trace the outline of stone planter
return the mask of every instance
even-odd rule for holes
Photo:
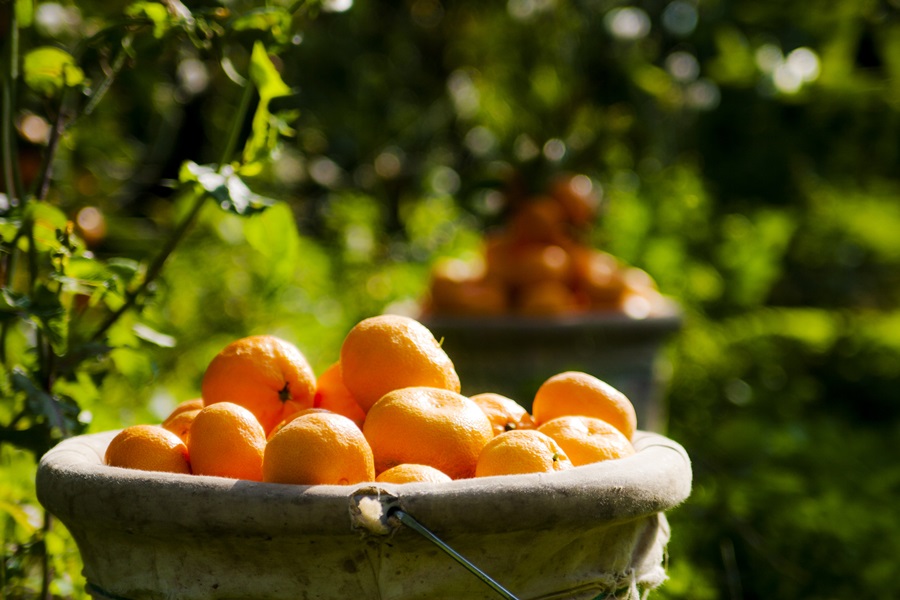
[[[453,361],[462,383],[462,393],[468,395],[491,391],[511,397],[530,410],[533,396],[540,384],[550,376],[566,370],[584,371],[606,381],[627,395],[635,407],[641,429],[664,433],[667,416],[663,400],[668,370],[662,350],[667,339],[680,329],[682,320],[678,305],[669,302],[666,312],[646,319],[635,319],[620,313],[593,313],[544,318],[517,316],[487,317],[447,317],[427,316],[420,319],[434,334]]]
[[[688,498],[691,486],[691,464],[682,446],[656,433],[639,432],[635,437],[636,455],[556,473],[460,480],[445,484],[363,484],[352,486],[299,486],[257,483],[212,477],[143,472],[105,466],[101,458],[114,431],[67,439],[44,456],[37,470],[38,500],[69,529],[81,551],[89,593],[96,599],[310,599],[378,598],[384,600],[497,598],[495,592],[431,543],[388,514],[399,506],[520,599],[589,599],[618,590],[622,599],[659,585],[665,577],[663,558],[669,531],[664,513]]]

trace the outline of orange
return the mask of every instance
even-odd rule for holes
[[[340,363],[336,362],[331,365],[318,377],[316,390],[314,398],[314,407],[325,409],[334,413],[340,414],[348,418],[361,428],[366,415],[345,385],[342,378]]]
[[[263,465],[263,480],[267,482],[306,485],[347,485],[374,480],[375,476],[372,451],[359,428],[348,418],[338,414],[319,412],[302,415],[288,423],[271,438],[266,447]]]
[[[195,398],[183,401],[176,405],[168,415],[167,419],[171,418],[183,412],[185,412],[202,409],[204,406],[203,398]]]
[[[509,220],[510,233],[516,241],[525,242],[556,243],[565,237],[565,223],[566,217],[564,209],[556,200],[548,196],[542,196],[529,199],[521,204]]]
[[[487,417],[477,404],[456,392],[443,389],[424,387],[411,387],[392,391],[385,395],[369,410],[363,431],[374,453],[376,474],[400,464],[408,463],[429,465],[445,473],[453,479],[467,478],[473,476],[478,456],[484,446],[493,436],[493,428]]]
[[[506,268],[505,279],[512,285],[526,285],[546,281],[568,281],[572,275],[573,265],[569,253],[561,246],[553,244],[528,244],[519,246],[511,250]]]
[[[262,480],[262,464],[266,441],[265,431],[252,412],[242,406],[229,402],[219,402],[203,408],[194,419],[188,436],[188,447],[194,474],[215,476],[258,481]]]
[[[615,306],[625,289],[625,283],[619,261],[611,254],[597,250],[583,248],[573,251],[576,276],[576,285],[585,291],[596,308],[603,308],[610,309]]]
[[[135,425],[122,429],[110,442],[105,453],[105,463],[110,466],[143,470],[190,474],[191,468],[188,457],[188,449],[177,435],[159,426],[153,425]]]
[[[470,399],[479,406],[491,422],[495,436],[510,430],[521,429],[534,429],[534,424],[532,418],[525,408],[512,399],[496,393],[487,392],[471,396]]]
[[[509,307],[508,296],[504,287],[501,283],[493,278],[489,278],[474,280],[456,280],[434,275],[430,287],[430,296],[431,310],[438,314],[473,316],[500,315],[506,313]]]
[[[563,175],[554,180],[549,189],[550,195],[558,201],[562,207],[569,222],[578,227],[589,225],[597,215],[600,203],[600,196],[590,178],[584,175],[577,174],[575,175]]]
[[[536,425],[540,426],[557,417],[571,415],[593,417],[606,421],[615,427],[631,440],[637,426],[636,414],[633,405],[624,394],[607,383],[585,372],[569,371],[552,376],[543,383],[535,394],[532,410],[532,415]]]
[[[519,293],[517,311],[523,315],[538,316],[547,316],[569,314],[577,311],[580,307],[578,299],[573,290],[565,284],[558,281],[543,281],[521,287]]]
[[[286,425],[295,419],[306,414],[323,413],[337,414],[330,410],[314,407],[301,410],[288,416],[271,430],[267,435],[267,439],[269,440]]]
[[[217,354],[209,364],[203,377],[201,386],[203,399],[207,406],[219,402],[231,402],[242,405],[253,413],[267,433],[290,413],[312,406],[315,389],[315,375],[303,354],[292,344],[274,336],[263,335],[247,337],[234,341]]]
[[[192,410],[182,410],[177,412],[173,412],[162,424],[163,428],[174,433],[185,443],[187,443],[189,433],[192,422],[201,409],[197,408]]]
[[[537,429],[555,440],[568,456],[572,463],[576,466],[629,456],[635,452],[631,442],[617,428],[602,420],[590,417],[564,416],[550,420]]]
[[[427,386],[460,392],[460,381],[452,362],[428,328],[412,318],[395,315],[382,315],[362,320],[351,329],[343,342],[340,352],[341,373],[344,383],[363,410],[367,411],[384,395],[390,391],[413,386]]]
[[[560,471],[573,468],[573,465],[559,445],[550,437],[536,430],[513,430],[501,434],[493,438],[483,449],[478,459],[475,476],[479,477],[501,475],[510,475]]]
[[[415,464],[401,464],[384,471],[376,477],[376,482],[391,483],[397,483],[397,484],[418,482],[437,483],[442,483],[452,481],[450,477],[441,471],[427,465]]]

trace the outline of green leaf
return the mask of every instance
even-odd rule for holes
[[[173,337],[158,331],[142,323],[134,323],[133,330],[136,336],[141,339],[160,347],[169,348],[175,347],[177,340]]]
[[[222,209],[240,215],[248,215],[260,212],[275,204],[273,200],[254,193],[239,176],[229,164],[217,170],[210,166],[206,166],[187,161],[182,166],[180,176],[182,182],[192,182],[198,184],[204,192],[214,198]]]
[[[249,11],[233,21],[233,31],[246,31],[250,30],[270,33],[275,41],[279,43],[286,43],[290,38],[292,17],[290,13],[282,7],[263,7]]]
[[[76,403],[70,399],[49,394],[34,383],[28,375],[20,369],[14,369],[11,378],[14,389],[24,393],[29,412],[34,416],[43,418],[50,433],[50,439],[61,439],[77,432],[82,428],[77,419],[80,410]]]
[[[16,0],[15,7],[16,16],[19,27],[28,27],[33,23],[34,9],[34,0]]]
[[[35,533],[38,528],[32,524],[26,511],[20,506],[0,499],[0,513],[4,513],[10,516],[16,523],[20,527],[26,532],[26,535],[31,535]]]
[[[247,221],[244,230],[249,245],[266,258],[266,265],[269,270],[265,280],[280,283],[291,281],[295,274],[299,257],[300,239],[294,216],[286,203],[278,203],[262,214],[254,216]]]
[[[35,91],[47,97],[52,97],[58,94],[63,88],[77,86],[84,82],[85,78],[83,71],[79,68],[71,54],[59,48],[48,46],[43,46],[26,53],[24,60],[24,79],[26,84]]]
[[[279,133],[285,132],[284,124],[277,116],[272,114],[270,110],[270,103],[275,98],[291,95],[292,91],[284,82],[268,55],[264,45],[260,42],[256,42],[252,52],[250,68],[250,77],[253,83],[257,88],[260,98],[252,122],[251,134],[244,148],[243,157],[244,163],[252,163],[267,158],[275,147]]]
[[[153,24],[153,36],[158,39],[163,37],[171,27],[171,23],[168,10],[161,2],[138,1],[128,6],[125,10],[125,14],[132,17],[144,17],[150,20]]]
[[[31,300],[30,312],[39,324],[41,329],[47,336],[53,350],[58,356],[63,356],[66,352],[68,344],[69,316],[58,296],[44,285],[38,285]]]

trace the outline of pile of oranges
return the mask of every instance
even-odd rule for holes
[[[585,372],[564,372],[551,377],[536,391],[531,413],[513,399],[490,392],[464,397],[452,362],[428,328],[413,318],[385,314],[360,321],[346,335],[337,361],[316,378],[304,355],[292,344],[270,335],[241,338],[222,349],[210,362],[201,381],[202,397],[181,402],[161,425],[137,425],[125,428],[110,441],[104,460],[110,466],[289,484],[353,484],[363,482],[442,482],[464,478],[557,471],[634,454],[631,439],[637,427],[634,407],[621,392]]]
[[[585,242],[597,215],[599,200],[591,180],[583,175],[565,175],[554,180],[543,194],[527,194],[519,199],[510,193],[510,214],[501,228],[485,236],[483,252],[477,261],[450,259],[439,262],[432,270],[425,315],[492,316],[508,314],[547,316],[591,312],[619,312],[635,318],[644,318],[661,312],[665,305],[654,280],[643,270],[628,265],[611,254],[594,248]]]

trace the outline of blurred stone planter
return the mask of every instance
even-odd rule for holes
[[[258,483],[211,477],[144,472],[106,467],[101,458],[114,431],[68,439],[46,454],[37,469],[38,500],[68,528],[80,548],[89,592],[96,599],[309,599],[378,598],[384,600],[497,598],[496,593],[425,539],[386,514],[395,506],[403,509],[521,599],[587,599],[618,590],[621,598],[637,598],[638,592],[660,585],[665,576],[663,558],[669,532],[664,512],[685,501],[691,490],[691,463],[680,445],[658,434],[638,432],[635,456],[555,473],[462,480],[444,484],[362,484],[354,486],[299,486]],[[367,508],[375,508],[375,519],[366,519]]]
[[[462,383],[462,393],[468,395],[491,391],[511,397],[530,410],[534,394],[542,382],[552,375],[569,370],[585,371],[609,383],[627,395],[635,406],[640,429],[665,432],[666,414],[663,398],[669,370],[662,352],[665,341],[680,329],[682,320],[679,307],[671,301],[662,314],[642,319],[635,319],[620,313],[593,313],[544,318],[517,316],[485,317],[448,317],[428,316],[420,319],[434,334],[453,361]]]

